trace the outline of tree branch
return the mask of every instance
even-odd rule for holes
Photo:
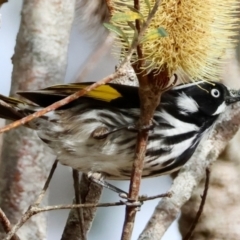
[[[41,88],[58,83],[62,83],[64,78],[67,60],[67,52],[70,32],[74,14],[74,1],[67,0],[57,0],[53,1],[43,0],[24,0],[22,8],[20,28],[17,37],[14,55],[12,59],[13,65],[11,95],[13,95],[19,90],[29,90]],[[1,207],[13,225],[19,218],[39,192],[43,181],[47,175],[51,163],[54,157],[49,154],[46,147],[31,129],[24,128],[20,128],[15,131],[8,132],[4,137],[3,146],[2,159],[0,171],[0,176],[1,182],[0,189]],[[42,215],[32,219],[28,222],[26,226],[19,231],[19,236],[24,239],[44,239],[46,235],[46,216]]]
[[[58,161],[56,159],[52,166],[49,174],[43,188],[35,201],[34,204],[29,207],[27,211],[23,214],[18,222],[11,228],[6,237],[5,240],[11,240],[12,238],[20,227],[32,216],[32,211],[31,213],[32,208],[39,208],[39,206],[42,200],[45,195],[48,188],[51,180],[56,169]]]
[[[9,220],[6,216],[4,212],[3,212],[1,208],[0,209],[0,222],[3,228],[6,233],[10,232],[12,229],[12,228],[11,224]],[[12,240],[20,240],[20,239],[15,233],[11,239]]]
[[[139,133],[137,139],[135,157],[132,170],[128,197],[130,201],[137,201],[138,199],[139,192],[141,181],[143,165],[144,160],[147,146],[148,136],[148,129],[145,128],[152,125],[152,118],[156,108],[158,106],[162,92],[163,92],[162,84],[158,84],[164,79],[165,72],[159,74],[159,79],[150,76],[153,75],[140,72],[142,65],[142,60],[133,65],[133,66],[138,77],[139,83],[139,93],[141,104],[141,113],[138,126],[139,128]],[[126,206],[125,217],[121,239],[124,240],[130,240],[132,233],[134,225],[137,208],[132,206]],[[139,58],[145,57],[142,54],[141,48],[139,45],[139,41],[143,35],[143,34],[149,25],[157,10],[161,2],[160,0],[155,2],[155,3],[145,23],[141,29],[140,28],[139,21],[136,21],[136,26],[138,33],[138,38],[132,41],[136,45]],[[138,11],[140,7],[138,0],[134,0],[134,6]]]
[[[31,206],[29,208],[22,216],[20,220],[18,222],[11,230],[3,240],[11,240],[11,239],[20,227],[33,216],[39,213],[45,212],[47,211],[67,209],[73,209],[84,208],[84,209],[100,207],[109,207],[126,205],[126,202],[120,201],[121,202],[107,203],[95,203],[77,204],[57,205],[53,206],[39,207],[39,205],[35,204],[35,203]],[[160,194],[155,196],[147,197],[141,197],[140,201],[144,202],[145,201],[152,200],[158,198],[165,197],[169,197],[172,195],[168,193],[165,194]],[[134,206],[134,202],[133,205],[131,206]],[[138,204],[135,205],[138,206]]]
[[[87,234],[90,229],[96,213],[97,207],[96,209],[96,204],[98,203],[101,196],[102,191],[102,187],[91,182],[86,175],[87,174],[82,174],[82,177],[79,185],[78,186],[80,190],[81,204],[77,204],[80,205],[84,205],[85,203],[92,204],[92,208],[82,209],[72,209],[70,212],[64,231],[61,240],[66,240],[70,239],[75,240],[82,240],[86,238]],[[80,211],[80,213],[82,222],[81,223],[79,219],[79,215],[78,211]],[[82,234],[79,234],[80,230],[82,230]],[[74,204],[75,202],[77,203],[78,202],[74,200]]]
[[[236,103],[224,113],[216,123],[209,136],[207,139],[203,139],[197,149],[193,156],[182,168],[180,172],[174,181],[170,191],[173,194],[171,198],[164,198],[160,201],[147,225],[141,234],[138,240],[145,240],[147,239],[156,240],[161,238],[170,225],[177,217],[181,210],[181,208],[190,198],[194,188],[196,187],[204,175],[205,169],[216,160],[218,156],[223,150],[228,142],[234,135],[238,129],[240,124],[240,103]]]
[[[191,237],[194,230],[195,229],[198,222],[203,211],[203,210],[206,200],[209,186],[210,172],[209,168],[207,168],[206,171],[206,177],[204,189],[203,194],[201,197],[202,198],[201,201],[198,211],[194,220],[192,224],[192,225],[187,233],[183,239],[184,240],[190,240]]]

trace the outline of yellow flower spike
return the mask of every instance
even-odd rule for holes
[[[221,74],[221,67],[225,60],[224,57],[226,49],[234,48],[236,44],[234,37],[238,34],[237,29],[238,29],[239,1],[235,0],[207,0],[203,1],[195,0],[162,0],[158,10],[140,42],[143,54],[146,64],[144,67],[148,71],[157,71],[164,66],[167,67],[169,78],[176,71],[186,74],[192,79],[203,79],[218,80]],[[113,6],[113,15],[128,12],[133,6],[133,0],[112,0]],[[154,0],[139,0],[140,6],[139,14],[144,17],[139,20],[142,22],[147,19],[149,12],[149,4],[152,9],[155,2]],[[111,23],[121,29],[125,34],[130,43],[134,35],[134,30],[130,28],[127,21],[111,21]],[[157,36],[157,29],[164,29],[167,34],[165,37]],[[124,39],[120,37],[118,43],[123,43]],[[137,13],[134,17],[138,16]]]

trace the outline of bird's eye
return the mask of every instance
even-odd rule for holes
[[[220,91],[217,89],[212,89],[211,91],[211,95],[216,98],[218,98],[220,95]]]

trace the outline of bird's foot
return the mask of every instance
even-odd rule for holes
[[[119,196],[123,198],[127,198],[128,194],[128,193],[119,188],[118,188],[115,186],[111,184],[104,180],[104,178],[102,174],[101,173],[93,172],[89,172],[88,174],[88,178],[93,182],[100,185],[101,186],[111,190],[119,194]]]

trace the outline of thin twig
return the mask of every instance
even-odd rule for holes
[[[69,41],[75,9],[75,0],[58,0],[54,1],[42,0],[23,0],[21,6],[21,20],[17,31],[16,42],[12,59],[13,68],[11,75],[11,86],[10,95],[15,96],[17,90],[26,91],[32,89],[43,88],[52,85],[63,83],[66,70],[68,57],[67,56]],[[2,158],[0,176],[1,181],[0,188],[1,207],[9,219],[11,223],[16,223],[32,202],[35,201],[41,190],[43,185],[41,180],[45,181],[55,158],[47,150],[48,147],[34,134],[32,129],[26,128],[20,128],[5,135],[2,150]],[[18,234],[23,240],[28,239],[46,239],[47,215],[42,214],[29,221],[26,228],[21,229]],[[18,111],[11,106],[9,110],[15,113]],[[20,119],[19,115],[13,115]]]
[[[61,240],[68,239],[75,239],[75,238],[79,239],[79,228],[81,234],[80,239],[82,240],[86,239],[87,230],[87,225],[85,225],[85,222],[83,210],[80,208],[73,210],[69,212],[69,215],[63,232]],[[90,56],[89,56],[80,73],[76,79],[75,82],[80,82],[84,81],[85,78],[88,73],[92,70],[99,60],[101,58],[105,55],[108,50],[114,39],[112,34],[108,34],[102,42],[95,48]],[[78,171],[73,169],[73,175],[75,194],[75,199],[73,203],[79,204],[82,203],[81,201],[79,189],[80,186],[79,181],[79,175]],[[94,193],[99,193],[99,199],[102,191],[97,191]],[[96,187],[92,185],[91,185],[94,189]],[[85,220],[88,221],[88,219]]]
[[[73,204],[59,205],[43,207],[34,207],[32,210],[33,214],[31,215],[34,215],[38,213],[49,211],[67,209],[85,208],[102,207],[107,207],[122,206],[128,204],[128,202],[120,201],[119,202],[107,203],[87,204],[89,203],[81,204]],[[167,197],[171,197],[171,193],[164,193],[166,194],[161,194],[149,197],[142,197],[139,199],[141,202],[150,201],[158,198]],[[138,203],[134,204],[134,203],[131,205],[137,205],[135,206],[139,207],[139,204]]]
[[[168,193],[160,194],[148,197],[146,196],[139,196],[139,199],[137,199],[141,202],[142,201],[147,201],[154,200],[154,199],[166,197],[171,198],[172,194],[171,192],[166,192]]]
[[[26,117],[12,123],[0,129],[0,133],[2,133],[9,130],[25,124],[30,121],[43,115],[58,108],[67,104],[74,100],[75,100],[82,96],[88,92],[99,86],[107,83],[114,79],[125,75],[125,73],[124,68],[127,63],[129,63],[132,55],[139,42],[139,40],[147,28],[158,7],[159,3],[160,5],[160,0],[158,0],[153,8],[152,12],[149,15],[147,20],[144,25],[139,34],[139,38],[132,42],[132,45],[127,54],[124,60],[116,72],[108,76],[86,88],[71,95],[45,108]],[[35,211],[39,208],[33,205],[28,210],[22,217],[18,223],[14,226],[11,232],[10,232],[5,240],[10,240],[13,235],[23,224],[25,222],[33,215],[35,214]],[[139,176],[137,178],[141,180],[141,172],[140,175],[140,179]],[[139,189],[138,191],[135,191],[137,197]],[[93,207],[97,207],[95,206],[90,206]],[[138,196],[137,198],[134,200],[137,200]],[[147,133],[146,130],[145,133]],[[136,187],[139,188],[139,186]]]
[[[92,90],[101,85],[103,85],[117,78],[125,75],[126,74],[125,69],[125,65],[130,62],[131,57],[135,49],[138,45],[139,41],[143,35],[150,23],[154,15],[157,10],[161,0],[157,0],[154,6],[140,32],[137,39],[135,39],[132,43],[131,47],[126,55],[124,60],[120,65],[116,72],[112,74],[111,74],[97,82],[61,100],[56,102],[41,110],[27,116],[10,124],[9,124],[2,128],[0,128],[0,133],[2,133],[10,130],[25,124],[28,122],[40,117],[51,111],[55,110],[81,97]]]
[[[75,100],[84,95],[92,90],[113,80],[126,74],[125,69],[125,65],[130,62],[130,60],[135,48],[137,47],[138,41],[132,42],[132,46],[129,50],[124,60],[120,65],[120,66],[117,70],[117,71],[112,74],[111,74],[97,82],[79,91],[72,94],[61,100],[56,102],[41,110],[29,115],[28,116],[21,119],[13,122],[14,123],[9,124],[2,128],[0,128],[0,133],[2,133],[10,130],[25,124],[28,122],[40,117],[51,111],[55,110]]]
[[[49,174],[43,188],[42,189],[36,201],[35,200],[35,205],[39,205],[41,202],[49,186],[51,180],[56,169],[58,162],[58,160],[55,160],[52,166]]]
[[[148,131],[141,131],[139,135],[138,133],[137,146],[137,153],[135,161],[134,159],[134,164],[131,177],[130,187],[129,191],[129,195],[128,197],[133,201],[137,201],[140,187],[142,172],[143,165],[148,137]],[[127,206],[126,208],[124,225],[123,228],[122,236],[121,240],[130,240],[131,238],[133,228],[135,219],[136,211],[137,213],[137,207]]]
[[[94,183],[90,180],[86,174],[82,174],[82,175],[79,187],[80,187],[81,191],[81,203],[88,203],[97,204],[99,201],[102,194],[103,189],[102,186],[99,185]],[[86,237],[91,228],[91,226],[97,211],[97,209],[96,207],[92,207],[94,208],[83,209],[84,222],[84,226],[86,235]]]
[[[81,204],[80,190],[79,187],[79,172],[77,170],[73,169],[73,179],[74,183],[75,199],[75,203],[77,204]],[[80,209],[76,209],[78,217],[80,229],[81,234],[81,238],[82,240],[86,240],[86,235],[84,227],[84,220],[83,213],[82,209],[78,208]]]
[[[42,189],[38,197],[32,206],[29,207],[27,211],[23,214],[21,218],[12,228],[8,233],[5,239],[3,240],[11,240],[12,238],[20,227],[33,215],[34,215],[32,209],[37,208],[42,200],[49,186],[49,184],[51,180],[57,166],[58,160],[55,160],[55,162],[53,164],[49,174],[43,188]]]
[[[118,201],[120,202],[105,203],[101,203],[93,204],[89,203],[81,204],[63,204],[51,206],[41,207],[32,207],[31,212],[32,210],[32,215],[34,215],[38,213],[49,211],[67,209],[88,208],[97,207],[109,207],[120,206],[128,204],[128,202],[122,201]],[[171,193],[163,193],[165,194],[161,194],[149,197],[142,196],[139,200],[142,202],[149,201],[159,198],[167,197],[171,197]],[[133,205],[140,206],[138,205],[140,204],[136,203],[131,204]]]
[[[193,222],[191,227],[183,239],[184,240],[190,240],[191,237],[195,228],[196,228],[196,226],[203,211],[204,206],[206,201],[209,185],[210,173],[210,169],[208,168],[206,168],[206,178],[205,183],[204,190],[199,208],[195,218]]]
[[[38,205],[34,204],[31,206],[29,208],[23,215],[21,219],[18,222],[11,230],[8,234],[6,238],[2,239],[5,240],[11,240],[11,239],[18,229],[30,218],[34,215],[38,214],[43,212],[56,210],[71,209],[84,208],[103,207],[107,207],[120,206],[128,204],[127,202],[119,201],[121,202],[108,203],[88,204],[73,204],[59,205],[43,207],[39,207]],[[149,197],[143,196],[138,199],[142,202],[164,197],[171,197],[171,193],[164,193],[166,194],[161,194]],[[136,204],[137,207],[140,204]]]
[[[115,73],[111,74],[99,81],[75,93],[61,100],[56,102],[41,110],[27,116],[10,124],[9,124],[4,127],[0,129],[0,133],[2,133],[23,125],[32,120],[40,117],[47,113],[67,104],[75,100],[84,95],[88,92],[101,85],[103,85],[118,77],[123,76],[125,73],[121,71],[123,69],[119,68]]]
[[[203,177],[207,167],[215,161],[219,155],[225,148],[227,144],[237,131],[240,125],[240,104],[239,102],[226,109],[225,113],[221,115],[210,132],[208,138],[201,142],[191,158],[181,169],[174,181],[170,189],[173,194],[171,198],[163,198],[156,207],[154,212],[138,239],[143,240],[147,239],[156,240],[161,239],[166,231],[175,219],[179,216],[182,207],[190,198],[194,189]]]
[[[131,201],[137,201],[139,193],[142,174],[143,165],[147,146],[148,136],[148,130],[142,128],[150,125],[153,114],[155,110],[154,106],[159,105],[153,102],[152,107],[153,108],[151,114],[145,114],[144,108],[145,107],[141,108],[140,125],[140,131],[137,140],[135,157],[132,170],[129,191],[129,196],[128,196]],[[132,206],[126,206],[125,217],[122,234],[121,239],[124,240],[129,240],[131,239],[137,208]],[[157,0],[145,23],[141,30],[139,22],[137,22],[138,38],[135,40],[138,47],[139,40],[143,35],[143,34],[149,25],[157,10],[162,0]],[[140,84],[140,92],[141,93],[142,82],[148,82],[145,75],[142,79],[140,74],[139,82]],[[139,11],[139,4],[138,0],[134,0],[134,7]],[[160,97],[161,93],[157,91],[158,97],[157,95],[156,102]],[[141,48],[139,47],[137,52],[142,56]],[[143,98],[140,94],[140,99],[144,107]],[[156,100],[152,97],[152,101]]]
[[[81,202],[80,196],[79,185],[79,172],[77,170],[73,169],[72,168],[72,173],[74,186],[75,198],[75,202],[76,204],[80,204]],[[79,221],[81,221],[81,215],[79,211],[78,213]]]
[[[138,38],[134,41],[132,45],[136,46],[134,47],[136,48],[139,42],[143,36],[148,27],[151,22],[151,21],[155,14],[158,9],[159,6],[161,2],[161,0],[157,0],[154,5],[150,13],[149,14],[147,19],[143,25],[140,32],[139,33]],[[138,43],[135,43],[136,42]]]
[[[82,219],[80,224],[79,222],[79,218],[77,214],[76,209],[71,209],[62,236],[61,240],[69,240],[67,239],[75,240],[79,240],[79,225],[84,225],[84,230],[86,238],[89,230],[90,230],[97,208],[93,207],[94,208],[89,208],[81,209],[81,211],[83,215],[83,221]],[[81,204],[87,203],[96,204],[98,203],[101,196],[102,191],[102,187],[99,185],[95,184],[91,181],[89,179],[87,175],[86,174],[82,174],[81,180],[79,185],[81,200]]]
[[[6,233],[10,232],[12,229],[12,228],[11,224],[9,220],[5,214],[0,207],[0,221],[3,228]],[[11,239],[12,240],[20,240],[20,238],[15,234],[14,234]]]
[[[138,43],[137,50],[138,60],[137,65],[138,63],[138,69],[140,70],[142,65],[143,57],[143,55],[142,50],[140,45]],[[140,20],[138,19],[136,19],[135,22],[136,29],[139,35],[141,29],[140,22]],[[140,7],[139,0],[134,0],[134,7],[139,13],[140,11]]]

